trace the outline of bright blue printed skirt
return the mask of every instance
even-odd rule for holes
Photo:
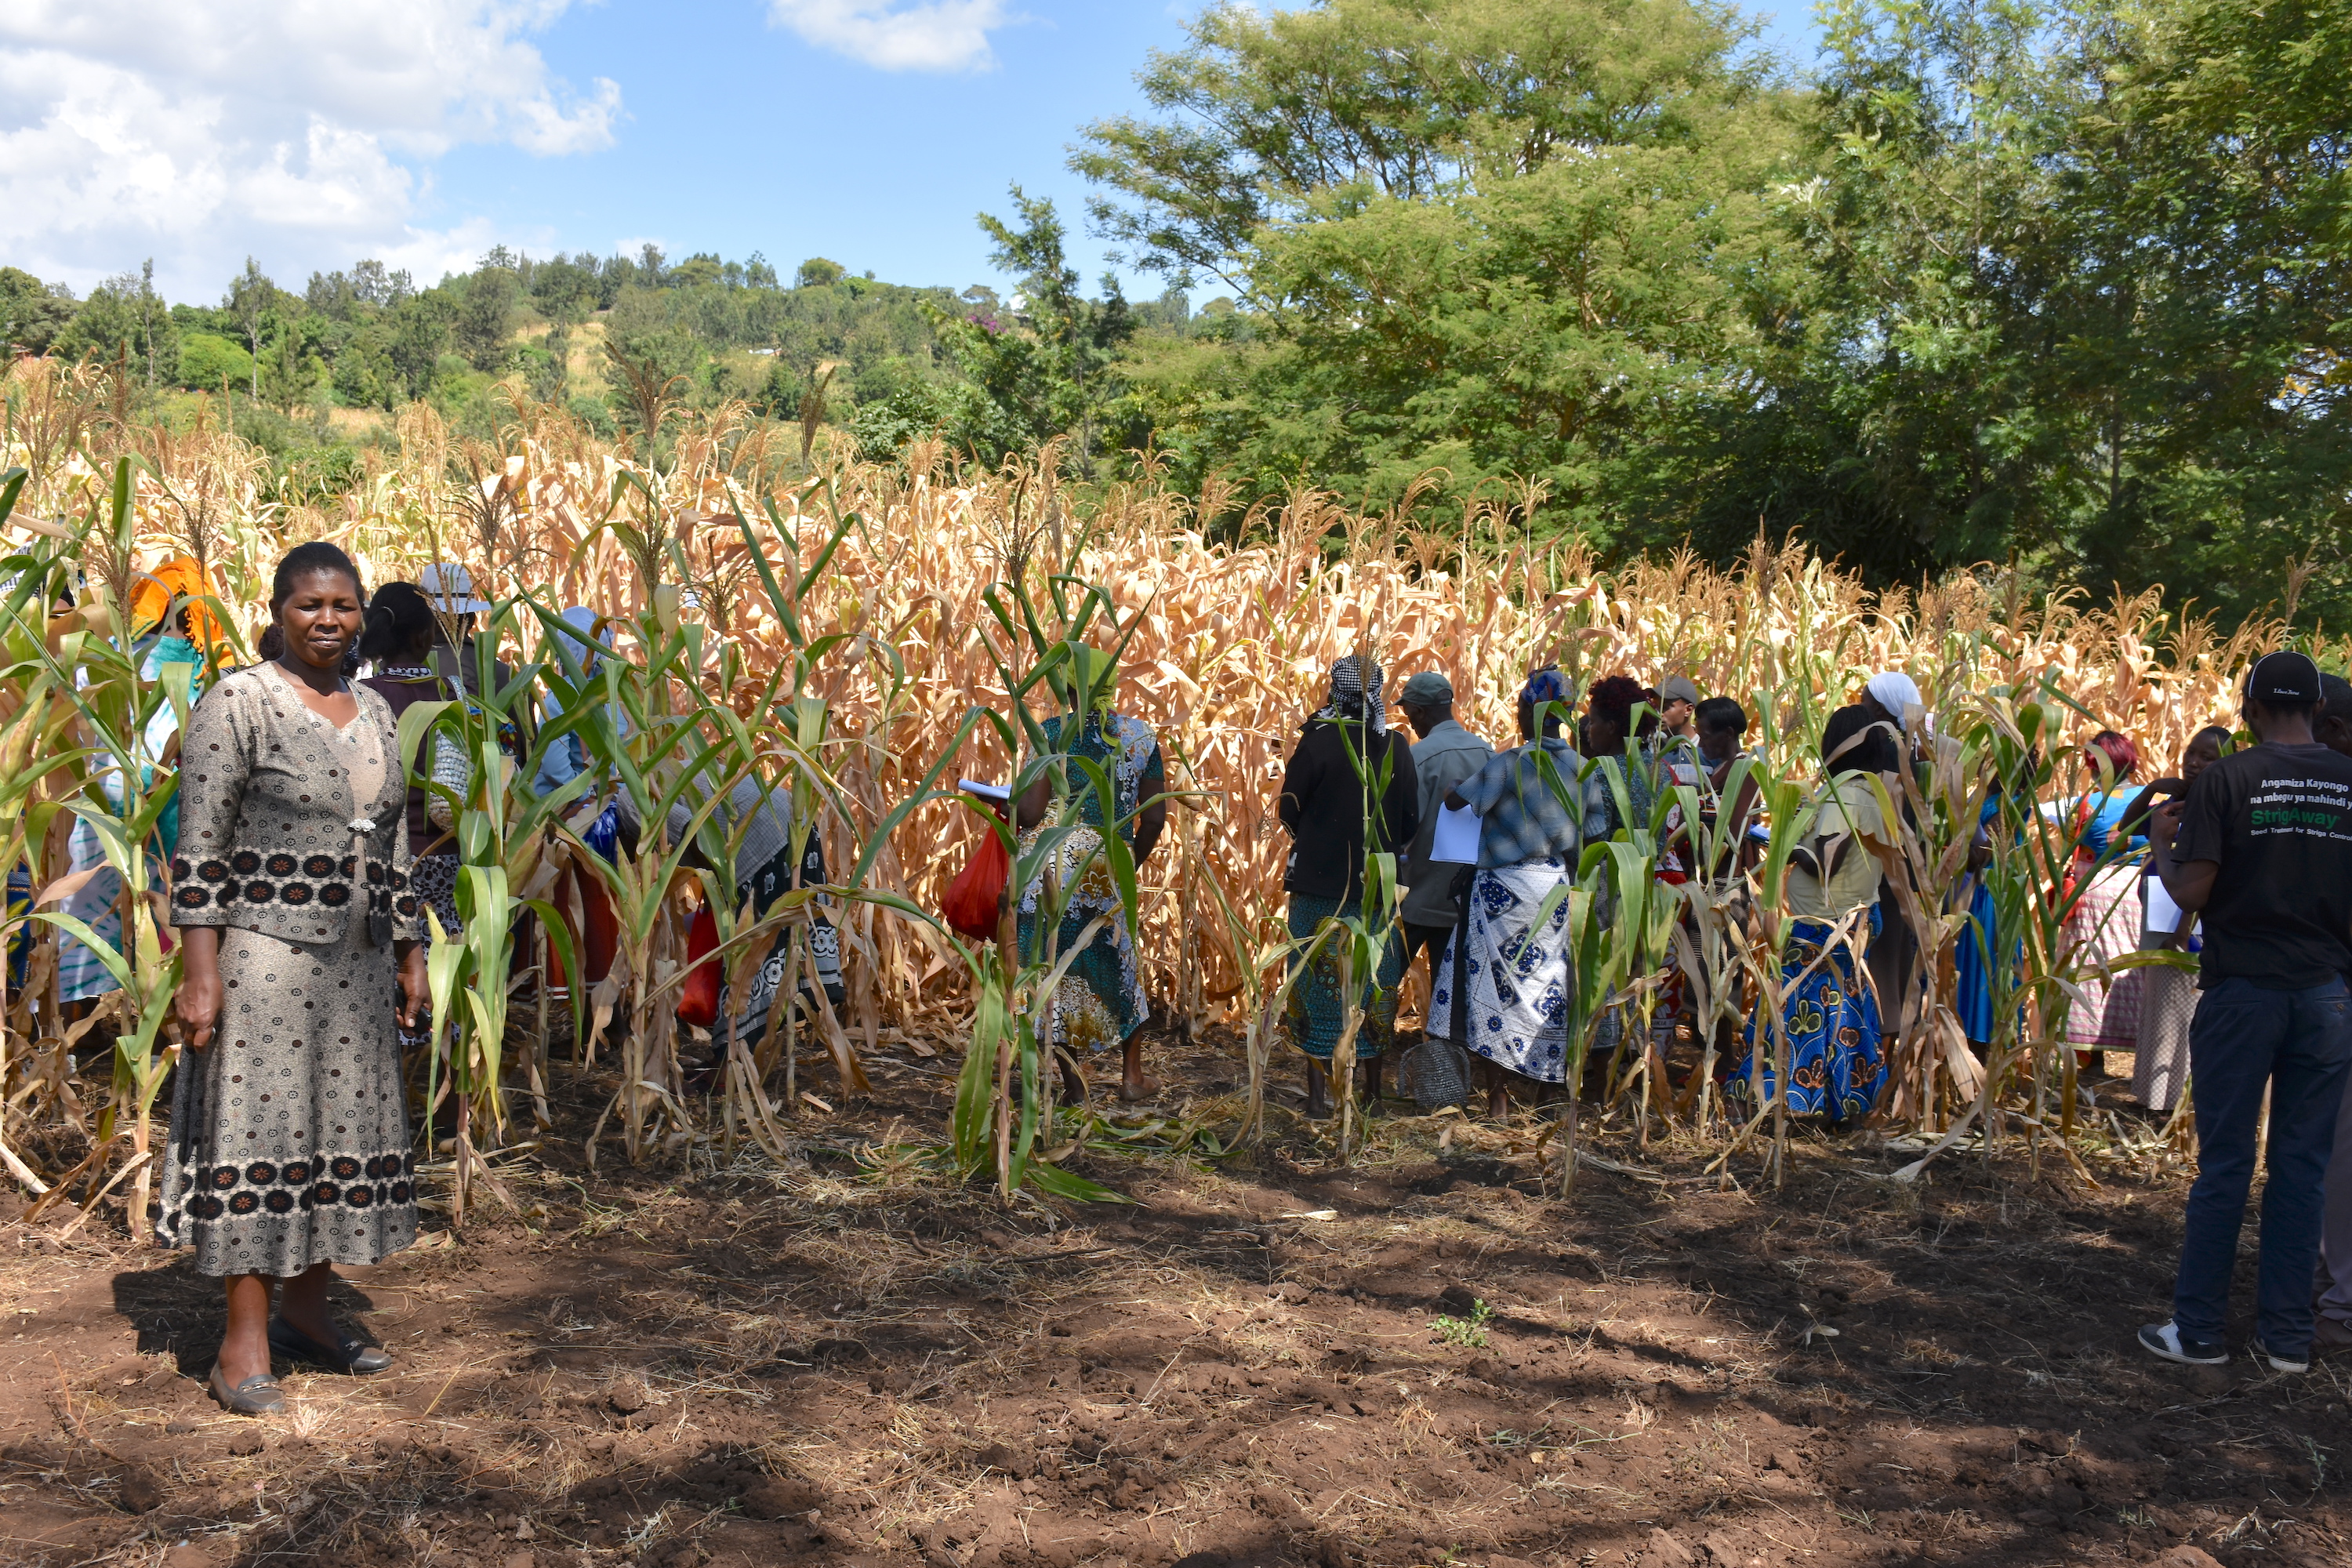
[[[1979,879],[1972,893],[1969,922],[1961,928],[1955,950],[1956,980],[1955,1012],[1967,1039],[1978,1046],[1990,1045],[1995,1034],[1994,973],[1987,958],[1996,941],[1997,912],[1991,889]]]
[[[1310,1057],[1329,1061],[1344,1026],[1341,945],[1349,939],[1337,933],[1319,949],[1291,988],[1284,1025],[1293,1045]],[[1364,1016],[1353,1047],[1359,1061],[1383,1056],[1392,1039],[1404,964],[1404,946],[1402,931],[1390,933],[1377,973],[1365,979],[1360,999]],[[1360,914],[1360,901],[1293,892],[1288,899],[1288,931],[1303,945],[1328,919],[1351,920]]]
[[[1790,1068],[1787,1108],[1796,1115],[1822,1115],[1835,1123],[1869,1114],[1887,1077],[1880,1016],[1874,995],[1857,978],[1852,942],[1843,941],[1822,958],[1832,929],[1821,921],[1794,921],[1780,976],[1784,986],[1812,967],[1784,1003]],[[1748,1052],[1733,1069],[1725,1089],[1727,1097],[1752,1106],[1751,1072],[1760,1083],[1764,1104],[1775,1095],[1777,1047],[1767,1029],[1759,1063],[1758,1018],[1751,1017],[1744,1036]]]

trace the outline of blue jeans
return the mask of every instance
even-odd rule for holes
[[[2200,1172],[2189,1196],[2173,1317],[2182,1338],[2217,1342],[2224,1338],[2231,1270],[2254,1166],[2256,1129],[2266,1085],[2271,1090],[2266,1184],[2263,1202],[2257,1300],[2257,1333],[2273,1354],[2300,1356],[2307,1352],[2315,1332],[2312,1285],[2319,1242],[2324,1184],[2347,1074],[2352,1071],[2352,1004],[2341,979],[2304,990],[2271,990],[2230,978],[2202,994],[2190,1031],[2191,1084],[2199,1141]]]

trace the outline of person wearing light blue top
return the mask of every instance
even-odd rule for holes
[[[1531,675],[1518,700],[1521,746],[1496,754],[1445,798],[1448,807],[1473,809],[1482,819],[1478,867],[1468,891],[1465,918],[1433,977],[1428,1033],[1459,1046],[1475,1058],[1493,1117],[1507,1114],[1513,1078],[1555,1087],[1567,1080],[1567,997],[1571,980],[1566,892],[1585,839],[1606,831],[1607,815],[1598,769],[1586,777],[1584,761],[1559,733],[1575,694],[1559,670],[1548,667]]]
[[[90,879],[59,902],[62,911],[83,922],[109,949],[121,953],[122,931],[121,874],[108,865],[100,834],[88,821],[77,818],[68,837],[69,867],[73,872],[96,871]],[[58,996],[62,1005],[89,1001],[120,989],[112,972],[100,955],[69,933],[57,936]],[[189,638],[172,631],[155,638],[147,647],[140,668],[143,680],[161,680],[166,665],[184,664],[195,667],[190,675],[190,706],[201,694],[202,657]],[[142,728],[140,763],[143,788],[152,784],[155,768],[179,732],[178,712],[167,700]],[[159,816],[148,849],[151,875],[160,886],[165,863],[176,847],[179,835],[179,800],[176,793]],[[106,766],[98,782],[111,810],[120,813],[124,805],[123,775],[119,767]]]

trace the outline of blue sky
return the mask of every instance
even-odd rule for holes
[[[1102,269],[1101,247],[1083,231],[1087,184],[1066,169],[1066,149],[1090,121],[1145,109],[1133,79],[1151,49],[1180,47],[1192,5],[1045,1],[1010,8],[1024,18],[988,31],[989,65],[959,71],[883,70],[816,46],[766,20],[757,5],[701,0],[670,13],[698,16],[698,25],[648,26],[650,6],[615,3],[568,15],[540,41],[550,64],[572,80],[621,74],[630,115],[610,151],[570,160],[534,159],[511,148],[468,148],[443,163],[440,196],[451,212],[498,211],[505,220],[602,248],[651,237],[675,256],[709,249],[736,259],[760,249],[782,270],[818,254],[894,282],[955,285],[995,281],[974,213],[1008,214],[1007,184],[1054,197],[1093,277]],[[1811,51],[1810,10],[1792,6],[1793,30],[1773,16],[1769,42],[1783,52]]]
[[[1084,231],[1084,184],[1064,168],[1067,146],[1089,120],[1142,108],[1133,78],[1152,47],[1176,47],[1193,5],[1076,3],[1072,0],[14,0],[0,10],[0,207],[13,216],[0,259],[84,289],[151,256],[171,298],[211,298],[250,254],[284,284],[373,254],[431,279],[501,242],[534,252],[662,246],[670,255],[763,253],[783,271],[815,254],[895,281],[962,286],[995,279],[972,215],[1006,211],[1009,182],[1057,200],[1090,281],[1102,250]],[[1808,10],[1795,5],[1768,20],[1767,42],[1809,61],[1814,28]]]

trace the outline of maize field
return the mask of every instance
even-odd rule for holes
[[[1796,540],[1759,539],[1744,559],[1598,562],[1576,542],[1543,537],[1540,493],[1483,504],[1440,527],[1411,510],[1369,517],[1308,488],[1241,522],[1143,478],[1078,495],[1062,487],[1052,448],[997,473],[962,469],[934,446],[882,464],[754,422],[740,405],[693,414],[646,395],[635,442],[601,442],[560,410],[519,400],[499,442],[457,440],[419,404],[337,510],[283,504],[265,492],[260,455],[222,425],[168,429],[121,421],[100,373],[27,359],[6,380],[0,860],[17,869],[0,1048],[0,1148],[12,1181],[47,1204],[146,1203],[157,1094],[178,1047],[168,1005],[176,974],[149,836],[172,786],[172,746],[149,742],[188,688],[142,668],[136,639],[192,602],[221,662],[251,659],[278,556],[308,539],[342,544],[374,584],[456,561],[496,605],[480,643],[526,677],[433,720],[479,763],[457,814],[468,920],[434,943],[435,1043],[411,1091],[457,1205],[507,1197],[495,1157],[542,1135],[552,1074],[601,1074],[592,1156],[654,1163],[698,1148],[776,1147],[817,1093],[856,1095],[878,1040],[920,1037],[964,1063],[953,1127],[927,1131],[943,1172],[1088,1196],[1054,1161],[1080,1107],[1055,1107],[1033,1020],[1052,984],[1051,956],[960,942],[934,918],[946,886],[991,828],[955,782],[1034,776],[1033,719],[1066,706],[1052,676],[1081,644],[1118,652],[1117,708],[1150,724],[1167,757],[1171,826],[1132,892],[1148,990],[1175,1028],[1231,1042],[1250,1089],[1218,1146],[1263,1128],[1284,978],[1292,963],[1275,805],[1284,761],[1336,658],[1369,652],[1390,674],[1446,673],[1466,728],[1508,744],[1527,671],[1555,660],[1573,681],[1684,675],[1745,705],[1774,839],[1738,898],[1656,883],[1657,822],[1587,854],[1575,893],[1580,1047],[1611,1012],[1643,1012],[1681,942],[1698,1012],[1737,1021],[1778,984],[1777,883],[1823,721],[1875,670],[1908,671],[1934,717],[1933,741],[1883,787],[1905,806],[1906,912],[1922,935],[1922,1021],[1888,1047],[1895,1075],[1878,1115],[1891,1130],[2022,1137],[2063,1160],[2075,1124],[2072,1053],[2053,1046],[2078,967],[2062,939],[2063,837],[2036,806],[2081,791],[2080,742],[2112,727],[2165,771],[2198,727],[2236,721],[2232,683],[2253,656],[2289,638],[2288,619],[2221,629],[2158,602],[2039,595],[1995,567],[1912,589],[1873,592]],[[656,822],[691,777],[754,778],[793,801],[795,830],[821,835],[833,880],[759,916],[676,852],[595,867],[577,832],[591,798],[535,798],[497,752],[497,726],[530,717],[540,741],[576,732],[604,778]],[[824,907],[839,927],[847,1000],[730,1044],[709,1088],[690,1088],[676,1008],[690,914],[709,901],[733,974]],[[2022,1019],[2013,1042],[1977,1058],[1949,1023],[1969,844],[1990,797],[2011,816],[1987,868],[2019,952],[2000,1003]],[[1716,1141],[1721,1170],[1777,1158],[1788,1119],[1773,1108],[1742,1123],[1696,1080],[1677,1087],[1632,1028],[1622,1031],[1601,1091],[1639,1123]],[[89,824],[124,884],[117,987],[77,1017],[56,1001],[58,910],[75,824]],[[570,876],[603,878],[623,931],[611,976],[574,995],[542,984],[576,923]],[[614,653],[592,676],[555,657],[546,627],[574,605],[597,611]],[[152,576],[173,557],[201,566],[212,595],[173,599]],[[1391,935],[1375,917],[1328,936],[1369,960]],[[1333,1135],[1342,1161],[1362,1127],[1351,1100]],[[111,1083],[95,1091],[89,1053],[111,1038]],[[1021,849],[1015,882],[1041,874],[1043,850]]]

